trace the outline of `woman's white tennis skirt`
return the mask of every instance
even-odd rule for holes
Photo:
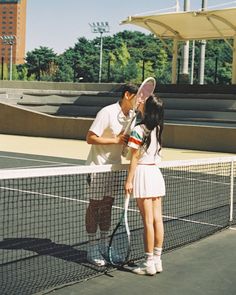
[[[161,172],[157,165],[137,165],[137,166],[134,177],[133,186],[133,197],[136,198],[160,197],[165,195],[165,182]]]

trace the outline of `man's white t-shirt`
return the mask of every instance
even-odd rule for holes
[[[123,113],[120,106],[119,102],[110,105],[105,107],[98,112],[96,117],[89,130],[96,134],[97,136],[107,138],[112,138],[118,136],[125,128],[131,116],[126,117]],[[117,164],[121,164],[121,156],[123,145],[119,144],[110,144],[106,145],[102,144],[92,144],[86,163],[88,165],[96,165]]]

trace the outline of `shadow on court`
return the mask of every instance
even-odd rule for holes
[[[236,253],[235,249],[236,241],[236,228],[226,230],[182,248],[163,255],[164,268],[164,272],[153,277],[136,275],[129,272],[119,271],[112,272],[109,276],[102,276],[83,282],[53,291],[52,294],[59,295],[77,295],[75,294],[92,295],[108,294],[117,295],[123,294],[136,295],[191,295],[236,295]]]
[[[29,238],[8,238],[0,242],[0,249],[9,250],[20,250],[31,251],[35,255],[37,252],[37,255],[41,256],[45,255],[50,256],[72,262],[76,263],[80,263],[87,262],[86,258],[87,252],[84,250],[78,250],[69,245],[59,244],[55,243],[49,239]]]

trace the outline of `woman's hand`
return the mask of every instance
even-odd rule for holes
[[[133,183],[128,181],[126,181],[125,186],[125,190],[126,194],[131,194],[133,190]]]
[[[135,170],[137,166],[139,158],[139,150],[137,149],[131,148],[131,160],[130,164],[127,178],[124,186],[126,194],[132,194],[133,190],[133,181]]]

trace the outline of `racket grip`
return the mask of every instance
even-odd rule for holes
[[[124,208],[126,212],[128,209],[130,197],[130,195],[131,194],[127,193],[125,199]]]
[[[127,155],[129,151],[129,148],[125,145],[124,147],[123,145],[122,156],[126,158]]]
[[[129,147],[127,146],[126,145],[123,149],[122,154],[122,156],[126,158],[126,160],[130,161],[131,159],[131,152]]]

